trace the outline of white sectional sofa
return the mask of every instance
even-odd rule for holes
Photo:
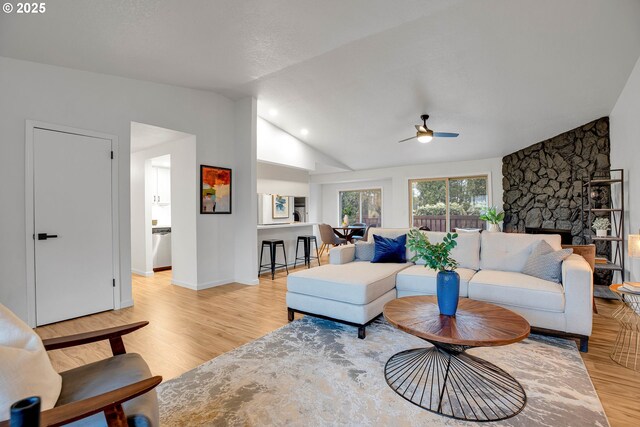
[[[561,249],[560,235],[536,235],[507,233],[459,233],[457,246],[451,255],[459,262],[460,296],[493,303],[515,311],[528,320],[534,332],[579,338],[581,351],[586,351],[592,328],[592,272],[587,262],[580,255],[572,255],[562,263],[562,285],[520,273],[537,241],[544,239],[556,250]],[[290,321],[295,312],[326,318],[357,326],[359,338],[365,338],[365,326],[381,314],[385,303],[397,297],[436,294],[436,271],[409,262],[402,264],[381,264],[355,260],[355,245],[335,247],[330,252],[330,264],[290,274],[288,278],[287,302]],[[395,237],[408,233],[408,229],[373,229],[369,230],[369,240],[373,242],[373,233],[385,237]],[[426,232],[431,242],[440,242],[446,233]],[[413,255],[407,249],[407,260]]]

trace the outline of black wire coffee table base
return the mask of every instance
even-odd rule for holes
[[[408,350],[396,354],[389,359],[385,366],[385,377],[390,387],[403,398],[418,406],[435,413],[456,419],[472,421],[495,421],[510,418],[522,411],[526,404],[526,394],[519,382],[503,370],[484,360],[466,353],[467,347],[436,343],[433,347]]]

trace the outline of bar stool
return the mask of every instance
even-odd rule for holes
[[[310,268],[311,259],[318,259],[318,264],[320,267],[320,262],[318,250],[317,240],[314,235],[301,235],[303,236],[298,236],[296,246],[296,251],[294,263],[294,268],[295,268],[297,261],[304,258],[306,267]],[[304,257],[298,257],[299,244],[302,240],[304,247]],[[311,256],[311,245],[312,241],[315,245],[316,251],[316,257]]]
[[[259,265],[259,270],[258,275],[260,276],[261,272],[263,268],[271,268],[272,281],[274,279],[275,271],[275,267],[285,267],[285,268],[288,275],[288,269],[286,257],[286,252],[284,242],[283,240],[275,239],[266,239],[262,241],[262,244]],[[284,264],[276,263],[276,250],[278,246],[282,247],[285,262]],[[270,253],[270,264],[262,264],[263,255],[265,246],[269,247]]]

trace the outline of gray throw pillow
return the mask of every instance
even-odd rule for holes
[[[369,242],[357,241],[355,244],[355,259],[361,261],[370,261],[373,259],[375,252],[375,246],[374,242]]]
[[[573,253],[573,249],[564,249],[556,251],[545,241],[541,239],[533,250],[527,261],[522,273],[536,277],[545,280],[557,283],[561,283],[562,277],[562,262]]]

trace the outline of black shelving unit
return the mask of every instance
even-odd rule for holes
[[[583,183],[582,212],[582,218],[584,225],[583,236],[586,243],[606,242],[610,245],[609,250],[610,256],[605,263],[595,263],[595,269],[616,272],[620,272],[620,280],[624,281],[625,262],[623,254],[625,253],[624,226],[624,169],[612,169],[604,173],[600,173],[585,179]],[[592,225],[595,217],[608,217],[611,222],[611,236],[598,237],[593,234]],[[594,206],[593,190],[603,186],[608,186],[609,203],[611,207]],[[620,185],[618,200],[619,204],[614,204],[612,186],[616,184]],[[615,248],[610,246],[615,242]]]

